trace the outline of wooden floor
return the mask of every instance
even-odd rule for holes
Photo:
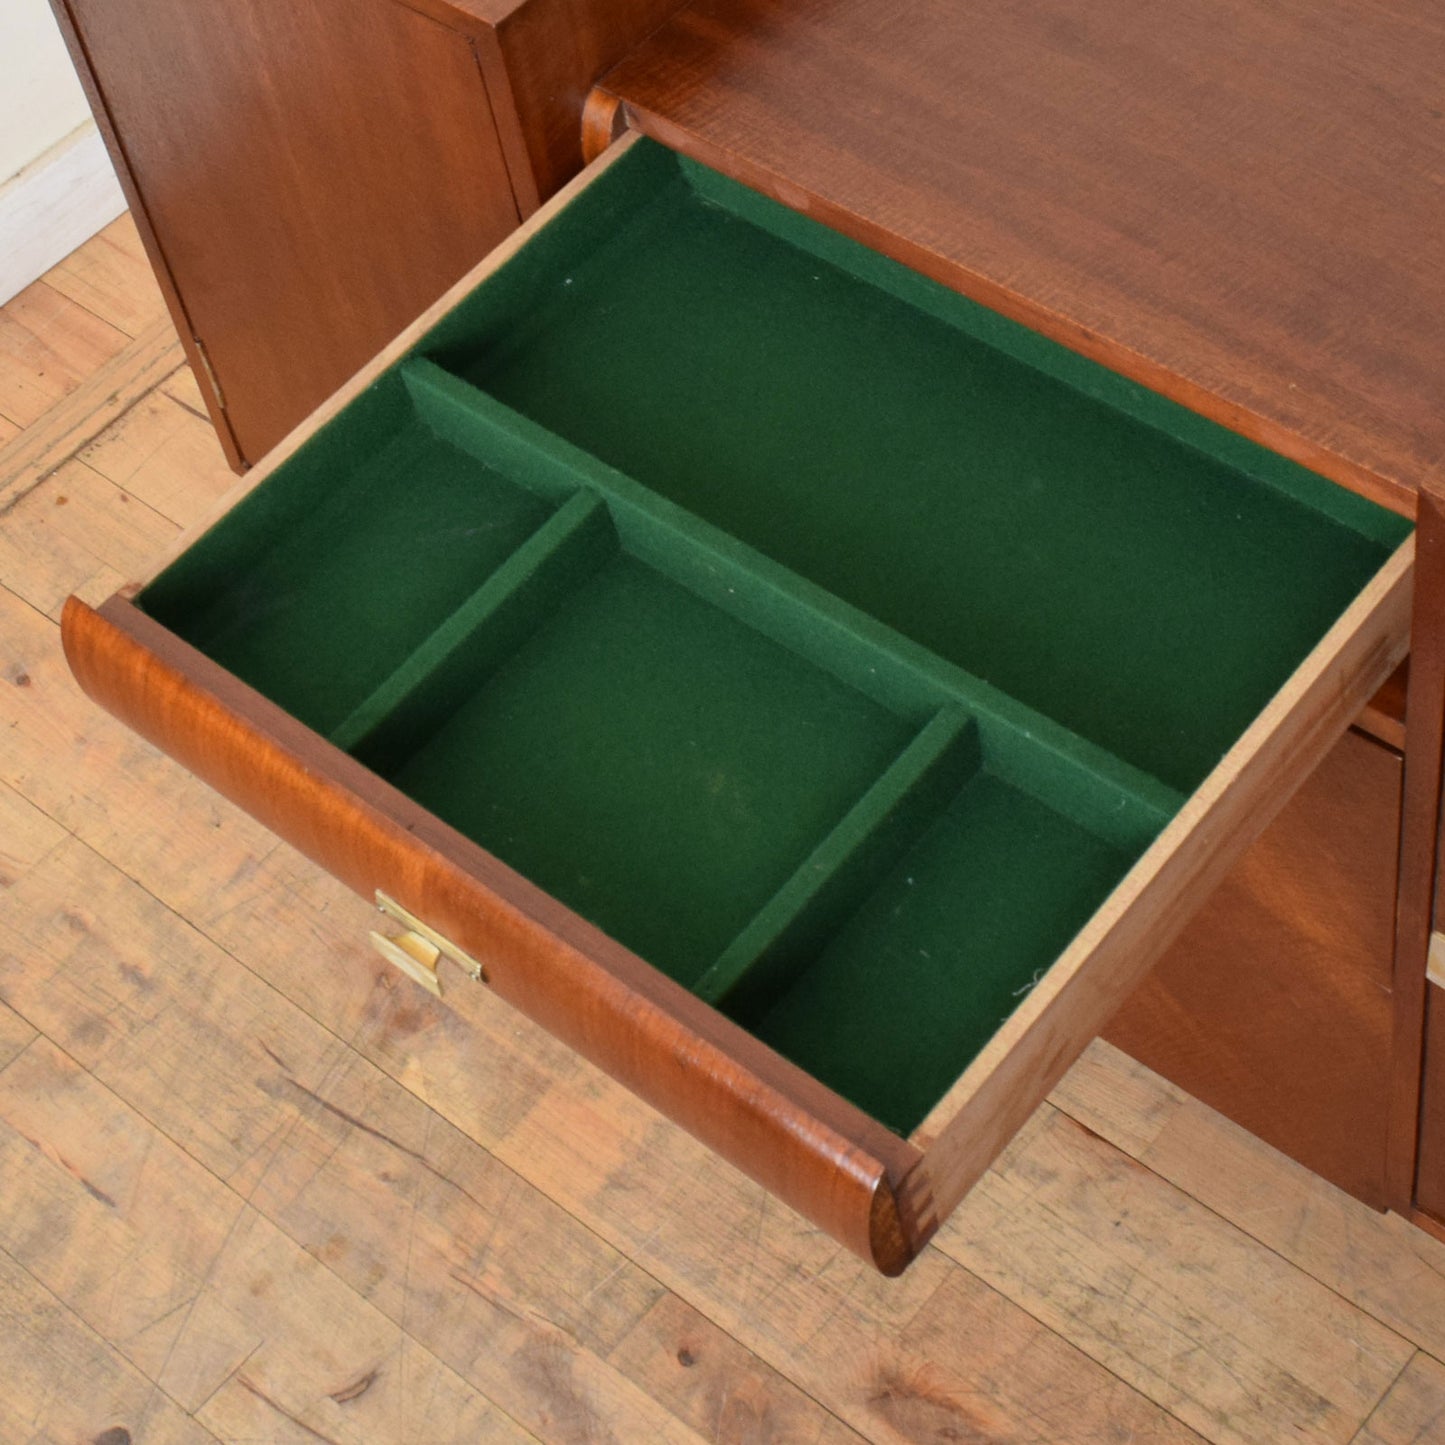
[[[1096,1045],[906,1276],[885,1282],[480,988],[445,1009],[370,954],[368,907],[84,701],[60,659],[56,618],[66,593],[101,599],[232,484],[127,217],[0,311],[0,1442],[178,1442],[804,1442],[1439,1442],[1445,1427],[1445,1245],[1353,1203],[1104,1045]]]

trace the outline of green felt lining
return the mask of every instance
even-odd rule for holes
[[[1404,533],[1400,520],[723,178],[639,143],[397,365],[142,593],[146,610],[566,903],[895,1129],[914,1127]]]
[[[397,786],[672,976],[691,986],[907,744],[913,725],[621,551],[577,585],[500,666],[478,678],[438,728],[393,774]]]
[[[693,988],[701,997],[732,1012],[756,1011],[760,999],[777,997],[820,948],[947,805],[982,762],[977,724],[958,707],[940,712],[731,943]]]
[[[428,353],[511,407],[901,633],[1182,793],[1194,789],[1408,528],[1402,520],[1181,410],[762,199],[716,178],[700,193],[697,170],[641,145],[603,179],[641,196],[627,219],[602,235],[590,215],[529,258],[523,252],[427,344]]]
[[[455,696],[479,675],[488,674],[526,638],[542,616],[559,606],[581,578],[593,573],[616,549],[606,507],[593,495],[579,492],[521,547],[334,731],[330,740],[382,773],[400,764],[435,725],[435,719],[455,706]]]
[[[1087,827],[1100,829],[1121,847],[1142,849],[1183,802],[1178,793],[793,573],[426,360],[414,359],[405,365],[406,384],[422,416],[442,435],[480,458],[503,459],[510,475],[526,476],[533,487],[551,499],[581,485],[607,498],[618,533],[626,549],[701,597],[891,709],[921,721],[942,706],[955,702],[977,718],[993,768]]]

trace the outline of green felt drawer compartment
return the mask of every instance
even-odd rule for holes
[[[1409,529],[1402,521],[698,167],[641,142],[140,595],[141,608],[574,910],[897,1132],[913,1130]]]

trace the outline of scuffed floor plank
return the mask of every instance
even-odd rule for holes
[[[724,1445],[856,1445],[863,1438],[673,1294],[663,1296],[613,1351],[610,1358],[708,1440]]]
[[[1240,1445],[1276,1438],[1346,1445],[1413,1352],[1408,1342],[1258,1245],[1189,1197],[1047,1104],[1033,1118],[940,1232],[938,1246],[1209,1439]]]
[[[51,270],[45,277],[46,283],[95,316],[133,338],[166,314],[165,302],[146,257],[133,218],[125,212]]]
[[[0,316],[0,1440],[186,1445],[213,1440],[390,1445],[472,1441],[977,1442],[1054,1445],[1342,1438],[1359,1421],[1363,1445],[1436,1439],[1443,1368],[1408,1342],[1445,1352],[1445,1245],[1354,1206],[1137,1066],[1096,1043],[961,1219],[898,1281],[884,1281],[484,989],[454,988],[444,1007],[385,968],[365,946],[369,907],[89,703],[67,674],[53,618],[67,589],[99,601],[233,484],[128,219],[110,228]],[[1066,1113],[1111,1142],[1072,1132]]]
[[[159,388],[147,394],[83,449],[78,456],[89,467],[182,528],[201,520],[224,494],[238,484],[225,460],[209,422]],[[188,367],[175,374],[190,376]]]
[[[75,592],[97,601],[143,567],[176,533],[173,523],[78,460],[72,458],[14,501],[0,524],[0,575],[6,587],[39,611],[57,619],[66,596]]]
[[[116,1350],[82,1323],[0,1248],[0,1440],[19,1442],[104,1441],[106,1445],[218,1445],[217,1437],[188,1417],[178,1406],[120,1357]]]
[[[1417,1353],[1357,1437],[1353,1445],[1435,1445],[1445,1438],[1445,1365],[1424,1353]]]
[[[0,310],[0,414],[24,428],[40,420],[46,412],[126,347],[131,338],[65,296],[43,279],[29,285]]]
[[[1445,1357],[1445,1244],[1393,1214],[1378,1214],[1107,1045],[1097,1042],[1054,1097],[1062,1109],[1251,1237],[1430,1354]],[[1147,1139],[1140,1140],[1138,1120],[1151,1120]],[[1089,1075],[1081,1087],[1073,1081],[1075,1073]]]

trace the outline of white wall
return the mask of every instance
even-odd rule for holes
[[[125,202],[47,0],[0,0],[0,305],[11,298],[97,232],[124,209]]]
[[[47,0],[0,0],[0,183],[4,182],[66,137],[90,117],[89,109]]]

